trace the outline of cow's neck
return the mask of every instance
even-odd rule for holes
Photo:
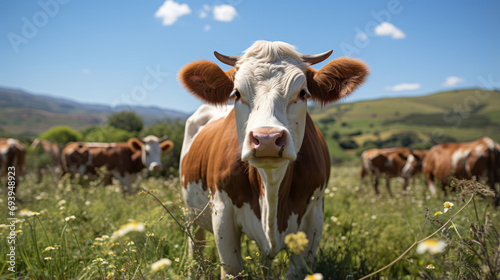
[[[283,167],[274,169],[265,169],[259,168],[258,171],[262,179],[264,186],[263,192],[259,200],[261,212],[261,222],[271,250],[276,250],[276,246],[279,234],[278,223],[278,210],[279,196],[278,196],[281,184],[288,168],[288,164],[285,164]]]
[[[134,152],[130,150],[132,154],[131,156],[132,164],[131,169],[130,167],[130,172],[134,173],[138,173],[139,172],[145,167],[142,161],[141,156],[142,155],[141,152]]]

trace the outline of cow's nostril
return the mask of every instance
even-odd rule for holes
[[[252,131],[250,135],[250,136],[252,143],[256,146],[257,146],[261,143],[260,142],[254,135]]]
[[[285,134],[284,136],[282,132],[281,136],[280,136],[276,139],[275,143],[278,147],[282,147],[285,146],[285,138],[286,140]]]

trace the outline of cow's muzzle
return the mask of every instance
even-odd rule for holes
[[[285,130],[281,130],[274,128],[261,128],[251,131],[248,135],[249,139],[249,143],[252,155],[255,158],[265,158],[269,157],[274,158],[282,158],[285,148],[286,144],[287,134]]]

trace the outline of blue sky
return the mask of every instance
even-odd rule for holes
[[[318,53],[333,49],[332,58],[349,55],[367,63],[372,70],[369,80],[345,102],[386,97],[421,95],[449,89],[500,86],[500,1],[275,1],[230,0],[226,1],[137,1],[109,1],[42,0],[38,1],[0,1],[0,86],[22,89],[34,93],[63,97],[83,102],[110,105],[126,104],[141,105],[153,105],[188,112],[194,111],[201,103],[185,91],[179,84],[176,77],[180,68],[190,62],[200,59],[216,60],[213,54],[214,50],[230,55],[238,55],[256,40],[284,41],[296,46],[299,52],[307,54]],[[314,66],[320,69],[326,62]],[[230,67],[219,63],[224,70]]]

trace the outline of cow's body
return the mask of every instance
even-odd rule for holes
[[[348,94],[364,80],[367,70],[363,64],[355,60],[343,59],[334,60],[318,72],[308,66],[308,62],[316,63],[327,58],[330,52],[316,56],[302,56],[286,43],[258,41],[241,56],[236,58],[215,54],[221,61],[235,67],[225,73],[215,64],[207,61],[194,62],[183,69],[178,76],[185,87],[197,96],[216,106],[204,105],[188,119],[180,162],[180,174],[184,200],[203,229],[213,231],[219,255],[222,265],[222,278],[227,274],[238,275],[243,269],[240,240],[241,234],[245,233],[256,242],[260,249],[270,259],[286,247],[284,240],[287,234],[302,231],[306,233],[309,243],[301,255],[308,262],[312,264],[321,239],[323,224],[323,192],[328,182],[330,171],[329,154],[323,137],[307,113],[306,99],[310,97],[324,103],[333,102]],[[299,256],[293,255],[293,263],[289,267],[289,277],[293,277],[303,266]],[[226,104],[230,98],[234,98],[234,106]],[[198,232],[197,238],[204,236]]]
[[[13,172],[15,178],[16,188],[13,190],[16,191],[19,180],[19,176],[23,176],[24,172],[25,157],[26,151],[24,145],[16,139],[9,138],[9,139],[4,138],[0,138],[0,176],[5,176],[9,175],[9,172]]]
[[[134,137],[126,143],[102,143],[72,142],[67,144],[63,149],[61,153],[61,162],[63,173],[76,173],[94,176],[97,174],[96,170],[102,167],[106,167],[108,180],[112,177],[118,179],[128,193],[131,193],[131,186],[140,171],[145,168],[152,170],[157,170],[161,169],[160,154],[169,151],[173,146],[172,141],[160,141],[156,136],[147,136],[142,141]],[[147,157],[155,156],[154,160],[147,161]]]
[[[390,179],[396,177],[400,177],[404,179],[403,192],[405,192],[408,184],[409,179],[417,173],[421,171],[421,167],[422,159],[425,157],[426,151],[413,151],[408,148],[390,148],[386,149],[370,149],[363,152],[361,156],[362,163],[361,178],[362,179],[370,172],[372,176],[372,183],[376,194],[379,195],[378,184],[379,177],[385,176],[388,193],[392,196],[392,193],[390,187]]]
[[[498,143],[487,137],[484,137],[471,142],[455,143],[445,143],[436,145],[430,149],[423,163],[423,172],[426,176],[427,182],[431,192],[436,195],[436,188],[435,181],[441,182],[442,187],[446,195],[446,186],[450,177],[455,177],[459,179],[470,179],[475,176],[478,179],[483,178],[487,178],[489,185],[495,190],[494,184],[499,182],[499,172],[500,172]]]

